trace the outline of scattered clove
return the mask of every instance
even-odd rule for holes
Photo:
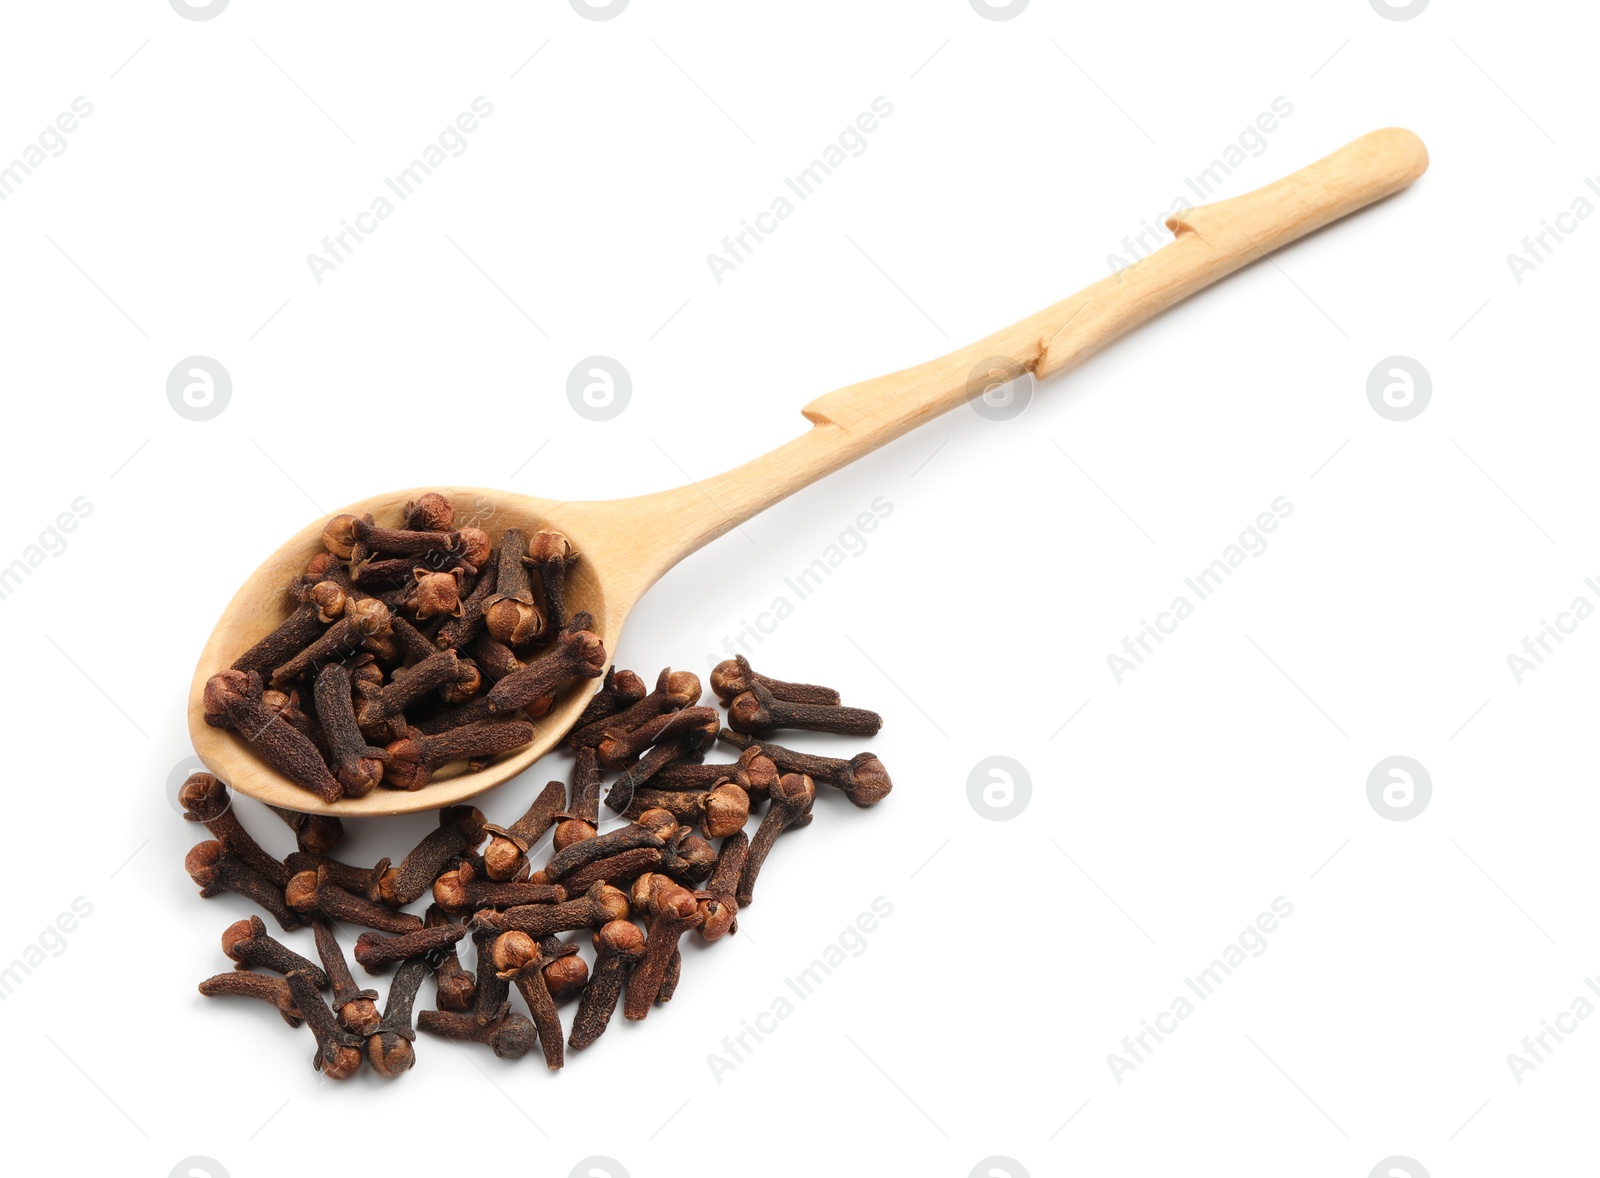
[[[886,797],[892,791],[892,782],[878,757],[871,753],[862,753],[847,760],[805,754],[762,741],[747,735],[724,729],[718,738],[745,751],[743,755],[766,756],[782,773],[800,773],[812,777],[814,782],[827,784],[839,789],[858,807],[867,808]]]
[[[227,787],[210,773],[198,772],[190,775],[179,790],[179,802],[184,808],[186,820],[203,824],[217,841],[230,853],[277,886],[286,884],[290,874],[284,864],[267,854],[248,833],[233,812]]]
[[[221,943],[224,954],[236,963],[241,970],[251,966],[259,966],[284,975],[298,969],[309,973],[319,990],[329,985],[326,972],[307,959],[271,937],[259,917],[251,917],[231,924],[223,933]]]
[[[629,920],[617,920],[606,924],[593,934],[596,962],[589,985],[583,996],[573,1022],[569,1045],[577,1051],[590,1046],[607,1028],[629,973],[645,951],[645,935]]]
[[[224,892],[232,892],[251,900],[273,915],[283,929],[292,930],[300,927],[303,922],[286,902],[283,888],[252,868],[237,856],[227,852],[221,842],[213,840],[198,844],[189,851],[185,861],[185,870],[200,888],[202,896],[209,898]]]
[[[208,997],[231,996],[247,997],[264,1001],[275,1007],[288,1025],[297,1028],[302,1025],[303,1019],[295,1003],[287,981],[282,978],[258,974],[245,970],[236,970],[216,975],[201,982],[198,988],[200,993]]]
[[[395,963],[450,949],[467,934],[464,926],[446,925],[422,929],[396,936],[388,936],[372,932],[362,933],[357,940],[354,953],[358,963],[369,973],[380,973]]]
[[[371,1035],[377,1028],[381,1019],[376,1006],[377,991],[360,988],[355,981],[336,938],[331,923],[323,918],[311,922],[319,956],[333,995],[333,1011],[340,1026],[358,1036]]]
[[[560,782],[551,782],[535,799],[523,816],[507,828],[487,826],[491,838],[484,852],[485,871],[491,880],[505,881],[523,877],[529,868],[525,852],[538,841],[556,820],[565,799],[565,791]]]
[[[817,783],[831,785],[863,809],[890,793],[889,776],[873,753],[835,760],[768,744],[764,733],[783,726],[860,735],[877,731],[877,714],[840,705],[834,690],[765,677],[738,656],[712,672],[712,689],[728,706],[728,728],[720,728],[717,709],[698,706],[702,685],[694,673],[663,670],[650,693],[634,673],[614,668],[564,741],[576,756],[569,787],[551,781],[509,827],[493,825],[472,805],[441,809],[438,824],[397,866],[358,867],[327,857],[343,833],[338,818],[276,810],[295,832],[298,848],[280,863],[257,844],[231,809],[228,789],[210,774],[194,774],[179,792],[187,820],[205,824],[214,838],[191,849],[185,865],[205,896],[232,890],[258,903],[288,929],[310,922],[321,966],[269,936],[260,916],[238,920],[223,933],[222,948],[237,968],[200,983],[202,994],[263,1000],[316,1037],[315,1067],[337,1080],[355,1074],[364,1055],[376,1073],[390,1079],[413,1067],[416,1030],[486,1045],[504,1060],[519,1059],[538,1044],[551,1071],[604,1034],[619,1001],[634,1022],[674,997],[685,963],[681,938],[692,931],[707,945],[733,934],[778,835],[811,823]],[[497,755],[532,739],[532,725],[516,714],[540,715],[574,678],[599,676],[606,660],[589,614],[565,612],[566,576],[575,559],[564,536],[509,530],[499,552],[476,527],[457,528],[448,499],[426,495],[406,506],[405,528],[382,528],[369,518],[330,521],[324,552],[295,580],[295,600],[317,605],[316,634],[303,618],[206,686],[207,719],[240,732],[278,770],[324,798],[357,796],[379,784],[421,789],[446,764]],[[335,935],[336,922],[367,927],[354,941],[354,959],[370,974],[399,965],[380,1016],[377,991],[359,987]],[[633,821],[600,833],[600,803],[608,773],[618,775],[604,801]],[[740,750],[732,764],[703,764],[704,750],[718,738]],[[416,994],[430,972],[437,983],[436,1009],[414,1014]],[[565,932],[592,930],[593,969]],[[526,633],[531,608],[550,623],[541,644]],[[456,591],[459,616],[425,617]],[[564,1038],[558,1007],[577,1001],[570,1037]],[[471,933],[476,970],[464,967],[457,946]],[[510,1009],[512,985],[523,995],[532,1019]],[[751,837],[745,833],[753,805],[769,804]],[[402,910],[432,892],[425,919]],[[555,827],[542,868],[531,851]],[[355,622],[363,617],[388,619],[365,634]],[[258,669],[274,662],[270,690]]]
[[[864,709],[784,701],[775,697],[759,679],[751,680],[749,689],[735,697],[728,705],[729,723],[734,730],[745,733],[765,733],[779,728],[800,729],[844,735],[873,736],[881,729],[883,719],[876,713]]]
[[[641,1020],[646,1018],[659,993],[670,959],[682,934],[699,926],[703,919],[699,904],[693,893],[665,876],[645,875],[636,882],[634,893],[636,898],[643,894],[648,897],[646,904],[650,925],[643,955],[633,969],[628,981],[623,1015],[630,1020]]]
[[[434,969],[436,988],[436,1007],[448,1011],[466,1011],[472,1008],[476,993],[476,984],[473,974],[462,967],[456,949],[453,945],[437,954]],[[429,905],[425,917],[425,928],[447,927],[451,921],[438,904]]]
[[[522,994],[532,1017],[547,1066],[551,1070],[560,1070],[564,1063],[564,1036],[555,1002],[547,985],[544,970],[557,959],[549,956],[540,942],[523,932],[511,931],[499,935],[493,944],[493,959],[499,976],[512,982]],[[577,947],[571,946],[567,950],[574,953]]]
[[[760,682],[774,698],[788,702],[837,707],[841,701],[840,693],[833,689],[815,685],[784,682],[755,672],[744,655],[737,655],[720,663],[711,671],[710,684],[713,693],[725,704],[730,704],[735,697],[752,689],[753,683]]]
[[[812,818],[811,811],[815,798],[815,786],[810,778],[800,774],[785,774],[772,789],[770,806],[751,841],[736,893],[737,904],[741,908],[748,907],[752,901],[757,877],[778,836],[788,829],[797,829],[809,824]]]
[[[340,1026],[317,992],[308,975],[303,971],[295,970],[286,979],[296,1008],[316,1039],[317,1050],[313,1058],[313,1067],[330,1079],[347,1080],[359,1070],[362,1058],[361,1040]]]
[[[390,988],[379,1028],[367,1039],[367,1057],[374,1071],[386,1078],[395,1078],[412,1067],[415,1061],[414,1046],[415,1032],[412,1027],[412,1013],[416,994],[428,972],[428,963],[419,957],[405,962],[397,972]]]

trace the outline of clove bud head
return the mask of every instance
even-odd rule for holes
[[[218,865],[225,851],[220,841],[211,840],[196,844],[187,854],[185,860],[185,869],[195,884],[203,889],[209,887],[216,882]]]
[[[214,776],[205,772],[196,772],[188,777],[180,789],[179,801],[185,812],[184,817],[190,821],[204,823],[220,818],[228,809],[230,800],[227,788]]]
[[[491,543],[488,533],[482,529],[472,526],[466,526],[457,530],[460,558],[475,569],[480,568],[489,557],[491,550]]]
[[[406,529],[411,530],[446,532],[452,530],[455,518],[455,507],[445,496],[437,492],[429,492],[406,504],[404,520]]]
[[[613,954],[636,959],[644,951],[645,935],[636,924],[629,920],[619,919],[606,923],[592,937],[595,950],[600,954]]]
[[[340,1025],[355,1035],[363,1037],[374,1034],[381,1028],[382,1020],[381,1015],[375,1002],[371,997],[363,995],[352,999],[340,1006],[335,1013]]]
[[[597,833],[596,828],[584,819],[569,819],[558,824],[552,837],[552,850],[559,852],[578,842],[596,837]]]
[[[729,836],[744,827],[749,816],[749,795],[742,789],[730,782],[713,787],[703,799],[705,834],[711,838],[721,838]]]
[[[580,995],[587,986],[589,979],[589,968],[582,958],[573,953],[556,959],[545,966],[543,970],[547,987],[554,1002],[561,1003]]]
[[[358,518],[351,514],[342,514],[332,517],[326,524],[323,533],[323,543],[330,553],[342,559],[347,559],[351,557],[356,539],[355,531]]]
[[[412,1043],[401,1035],[391,1032],[379,1032],[370,1036],[367,1041],[367,1056],[373,1070],[381,1076],[391,1079],[401,1075],[412,1067],[415,1061],[415,1051]]]
[[[485,872],[492,880],[510,880],[524,866],[526,846],[519,840],[504,834],[494,834],[483,852]],[[435,894],[437,898],[439,885],[446,877],[442,877],[435,887]],[[441,899],[441,906],[451,907]]]
[[[449,572],[436,572],[420,567],[413,570],[415,581],[406,599],[407,606],[419,622],[442,616],[460,616],[462,612],[460,569]]]
[[[315,913],[317,905],[318,874],[316,870],[305,870],[297,873],[291,877],[285,889],[285,901],[292,910],[303,914]]]
[[[538,943],[527,933],[516,931],[501,933],[492,944],[492,958],[496,971],[502,976],[518,973],[538,957],[539,949]]]
[[[668,810],[657,808],[644,811],[636,821],[636,825],[643,827],[662,840],[667,842],[678,832],[679,824],[675,816]]]
[[[864,808],[872,806],[889,794],[892,788],[892,782],[880,759],[873,753],[862,753],[849,761],[849,776],[851,783],[846,790],[849,800],[857,806]]]
[[[484,612],[485,625],[492,637],[510,646],[519,646],[544,633],[546,619],[537,606],[508,597],[492,602]]]
[[[306,601],[315,606],[318,612],[318,619],[325,624],[330,624],[342,617],[348,602],[346,590],[334,581],[319,581],[313,585],[307,593]]]
[[[390,610],[383,602],[375,598],[364,598],[346,605],[345,616],[364,637],[386,637],[392,630]]]
[[[713,942],[720,939],[729,932],[737,916],[737,907],[727,899],[701,893],[698,897],[701,919],[699,933],[706,942]]]

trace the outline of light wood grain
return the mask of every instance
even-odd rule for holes
[[[964,402],[974,393],[973,374],[980,363],[1000,356],[1041,378],[1072,367],[1142,322],[1221,278],[1298,238],[1406,187],[1426,170],[1429,158],[1420,138],[1393,127],[1368,134],[1312,165],[1252,193],[1194,209],[1167,222],[1176,239],[1148,258],[982,340],[925,364],[836,390],[815,400],[803,410],[813,428],[768,454],[701,483],[630,499],[595,502],[558,502],[487,489],[427,487],[385,494],[339,509],[395,524],[406,502],[431,489],[454,499],[463,520],[485,528],[496,541],[506,526],[563,531],[584,559],[573,569],[569,607],[591,612],[608,651],[616,655],[625,619],[644,592],[684,557],[786,496]],[[441,777],[416,793],[385,789],[328,805],[272,772],[235,735],[204,724],[203,684],[282,620],[290,608],[284,589],[321,545],[323,518],[310,523],[269,557],[231,600],[198,661],[189,701],[189,727],[198,755],[228,785],[263,802],[305,812],[355,816],[403,813],[460,803],[519,774],[558,742],[600,683],[587,681],[538,721],[535,741],[477,773]]]

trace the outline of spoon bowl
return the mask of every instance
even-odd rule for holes
[[[431,487],[382,494],[344,507],[338,513],[371,514],[384,525],[398,523],[406,503],[427,491],[441,491],[456,505],[458,524],[481,527],[497,543],[507,527],[562,532],[581,558],[568,573],[567,607],[589,613],[610,657],[615,660],[625,620],[644,592],[685,556],[798,490],[958,405],[988,401],[1003,385],[1022,377],[1043,378],[1080,362],[1140,323],[1268,253],[1407,186],[1428,168],[1427,150],[1412,132],[1392,127],[1365,135],[1329,156],[1254,192],[1173,215],[1166,223],[1176,239],[1133,265],[1014,325],[933,361],[828,393],[802,410],[813,428],[761,458],[698,483],[632,499],[582,502],[550,500],[490,489]],[[257,569],[230,601],[200,656],[189,696],[189,728],[196,751],[208,768],[234,789],[268,804],[295,811],[357,817],[415,812],[464,802],[521,773],[561,741],[601,683],[598,678],[569,688],[535,724],[535,739],[475,772],[445,770],[419,791],[378,788],[363,797],[327,803],[271,770],[236,734],[205,724],[204,684],[280,623],[292,609],[285,589],[323,546],[321,518],[292,536]]]

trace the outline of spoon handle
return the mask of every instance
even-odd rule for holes
[[[792,493],[968,400],[998,393],[998,385],[1025,372],[1039,378],[1076,365],[1134,327],[1203,288],[1280,247],[1408,186],[1426,170],[1429,156],[1421,140],[1407,129],[1389,128],[1370,133],[1291,175],[1241,196],[1194,208],[1167,220],[1176,239],[1140,261],[999,332],[935,360],[824,394],[802,410],[814,428],[766,455],[720,475],[637,501],[639,506],[659,509],[661,526],[640,563],[651,581],[691,552]]]

